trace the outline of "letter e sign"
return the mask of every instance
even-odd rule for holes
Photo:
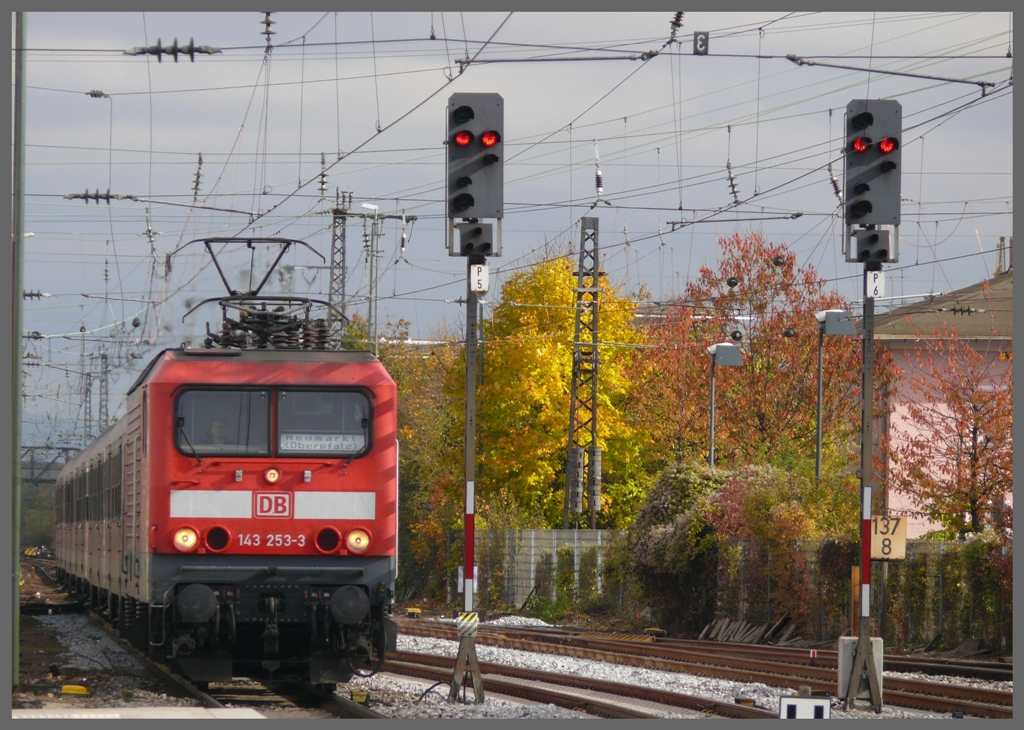
[[[693,55],[707,55],[708,53],[709,33],[700,31],[694,32],[693,39]]]

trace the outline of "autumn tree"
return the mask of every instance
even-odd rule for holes
[[[489,524],[516,527],[561,527],[568,440],[568,423],[575,319],[574,263],[564,256],[541,261],[510,276],[501,287],[500,299],[482,325],[483,351],[483,381],[477,391],[478,445],[477,499],[480,503],[478,518]],[[601,527],[626,524],[641,499],[645,483],[638,459],[640,439],[622,414],[631,390],[624,370],[637,352],[628,345],[639,343],[639,334],[633,326],[634,304],[602,277],[599,296],[600,328],[598,395],[598,441],[603,450],[603,485]]]
[[[716,368],[716,454],[720,464],[764,463],[787,467],[812,468],[815,451],[816,395],[818,328],[814,312],[848,306],[841,295],[829,288],[812,265],[797,266],[796,257],[783,245],[767,241],[758,233],[719,239],[720,255],[717,267],[704,266],[679,301],[662,305],[644,319],[647,343],[658,346],[635,364],[634,379],[646,386],[637,390],[637,417],[651,424],[650,431],[657,435],[651,447],[664,463],[678,455],[694,459],[707,457],[710,362],[707,346],[727,341],[741,346],[743,367]],[[839,473],[852,459],[851,445],[859,418],[860,342],[854,337],[826,337],[824,341],[823,452],[826,472]]]
[[[900,405],[905,409],[907,428],[894,429],[890,450],[893,466],[890,473],[891,486],[911,496],[923,515],[961,536],[980,532],[987,526],[996,526],[1003,499],[1012,489],[1012,364],[1003,367],[961,340],[951,327],[915,351],[916,361],[903,373],[913,397]]]
[[[812,602],[807,561],[799,546],[801,541],[831,538],[848,538],[859,517],[859,492],[852,480],[837,480],[832,484],[817,484],[813,478],[790,470],[763,466],[744,466],[729,473],[724,485],[711,497],[707,520],[712,525],[719,548],[720,563],[735,575],[742,561],[746,561],[748,578],[753,584],[766,583],[773,612],[777,614],[788,612],[795,618],[806,619]]]
[[[384,341],[379,348],[380,358],[398,385],[398,436],[400,445],[399,554],[401,562],[398,588],[400,600],[419,594],[440,598],[446,595],[444,563],[449,558],[448,535],[460,525],[463,512],[463,421],[453,404],[453,391],[465,372],[460,355],[463,342],[451,333],[435,332],[429,336],[426,344],[408,344],[408,323],[400,321],[386,325]]]

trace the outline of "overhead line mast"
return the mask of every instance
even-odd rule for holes
[[[329,276],[330,274],[328,301],[331,305],[340,311],[343,315],[347,315],[346,288],[346,281],[348,274],[346,255],[346,220],[349,209],[352,203],[352,192],[336,192],[336,198],[335,205],[332,209],[332,238]],[[332,326],[341,320],[334,316],[333,312],[329,312],[328,316]]]
[[[598,233],[599,222],[597,217],[583,217],[581,221],[581,242],[577,274],[574,345],[570,402],[568,449],[565,496],[563,510],[563,529],[568,528],[570,511],[577,516],[583,512],[583,491],[586,484],[590,529],[596,528],[596,514],[600,510],[601,488],[601,451],[597,438],[597,394],[599,365],[598,342],[598,303],[600,284]]]

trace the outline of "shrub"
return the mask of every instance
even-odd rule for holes
[[[667,467],[642,506],[628,541],[637,581],[660,626],[670,631],[691,633],[699,630],[714,617],[717,588],[718,545],[707,517],[709,509],[708,498],[720,489],[727,473],[698,465],[677,463]]]

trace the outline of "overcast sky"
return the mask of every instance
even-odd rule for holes
[[[907,296],[962,288],[994,274],[999,237],[1012,235],[1011,16],[1007,13],[836,14],[832,13],[688,13],[670,44],[672,13],[275,13],[268,55],[262,13],[29,13],[28,18],[27,195],[25,288],[53,295],[26,301],[25,328],[48,337],[27,344],[40,366],[27,369],[26,442],[82,430],[80,361],[107,351],[114,366],[109,415],[118,415],[122,394],[154,352],[218,327],[219,310],[207,306],[181,322],[187,308],[224,290],[198,245],[176,256],[166,277],[161,266],[166,253],[194,238],[246,234],[300,238],[329,259],[331,238],[326,210],[339,190],[351,192],[355,211],[368,202],[385,214],[412,217],[401,254],[402,223],[388,220],[380,244],[380,327],[403,317],[417,339],[462,329],[465,261],[448,257],[445,245],[444,171],[445,107],[449,94],[468,91],[497,92],[505,99],[505,205],[503,257],[491,260],[493,293],[514,270],[578,244],[580,216],[598,216],[604,270],[626,291],[668,300],[718,254],[717,237],[754,230],[784,244],[852,300],[860,297],[860,271],[841,254],[842,227],[828,165],[842,185],[843,114],[850,99],[896,98],[903,108],[903,204],[899,263],[888,268],[888,296]],[[273,279],[271,289],[327,298],[327,279],[318,257],[303,249],[282,262],[295,267],[290,279]],[[366,314],[368,286],[361,222],[347,228],[349,310]],[[123,55],[124,50],[158,43],[216,46],[222,53],[179,58]],[[108,190],[149,202],[65,200],[65,194]],[[995,84],[984,99],[979,85],[883,74],[884,70]],[[709,56],[693,56],[693,32],[709,31]],[[248,257],[228,256],[228,272],[237,287]],[[786,54],[862,70],[796,66]],[[595,204],[595,146],[603,176],[605,202]],[[320,197],[321,154],[326,167],[327,201]],[[736,176],[736,199],[727,181],[727,164]],[[193,187],[202,154],[198,193]]]

